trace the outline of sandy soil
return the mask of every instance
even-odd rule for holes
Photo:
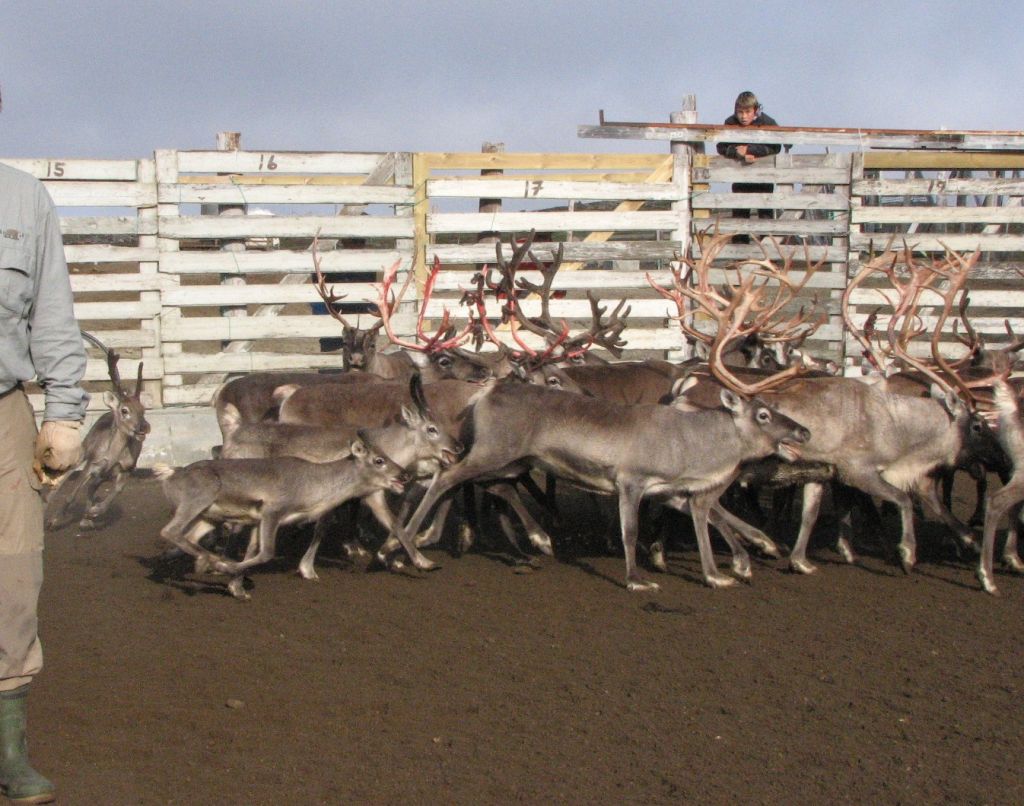
[[[363,564],[324,559],[317,584],[293,574],[303,535],[284,541],[282,559],[253,575],[252,602],[229,599],[216,578],[193,576],[182,563],[159,561],[159,530],[170,514],[157,482],[140,476],[133,480],[101,529],[82,537],[69,528],[49,535],[41,615],[46,664],[31,697],[31,743],[35,764],[59,784],[62,804],[525,803],[935,803],[1022,803],[1021,630],[1024,579],[1000,574],[1001,600],[981,594],[968,561],[960,561],[926,531],[917,573],[904,577],[889,550],[865,551],[859,566],[843,566],[822,539],[812,549],[821,572],[809,578],[788,573],[777,560],[756,561],[753,584],[715,592],[701,585],[696,547],[685,536],[672,545],[660,593],[630,594],[622,586],[622,557],[580,545],[601,526],[588,502],[581,502],[559,556],[532,573],[516,573],[499,552],[478,551],[459,558],[431,551],[444,568],[421,579],[366,570]]]

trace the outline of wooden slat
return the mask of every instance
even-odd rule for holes
[[[664,287],[672,285],[672,274],[668,271],[625,271],[582,270],[564,274],[557,274],[552,286],[553,290],[593,290],[598,297],[607,289],[637,289],[647,291],[651,289],[647,278]],[[439,292],[458,291],[469,286],[471,272],[443,271],[438,274],[434,289]],[[810,278],[806,287],[813,288],[843,289],[846,285],[845,273],[820,271]],[[734,273],[727,274],[723,269],[712,269],[710,273],[711,283],[721,283],[727,279],[734,279]],[[531,270],[517,271],[517,276],[537,284],[541,282],[540,272]],[[796,283],[802,280],[805,273],[801,271],[791,271],[789,275]]]
[[[287,237],[312,237],[319,233],[323,238],[362,237],[408,238],[412,236],[412,220],[407,218],[375,216],[283,216],[275,217],[253,216],[225,217],[204,216],[192,217],[163,217],[158,218],[161,237],[176,239],[210,238]]]
[[[616,240],[611,242],[597,243],[579,241],[565,242],[564,247],[564,260],[583,261],[599,261],[634,260],[646,261],[671,260],[680,251],[680,244],[676,241],[667,240],[655,241]],[[444,264],[479,263],[493,262],[495,258],[495,244],[432,244],[427,248],[431,259],[436,255]],[[539,259],[549,261],[553,259],[555,247],[550,244],[535,243],[532,250]],[[503,251],[506,258],[510,255],[507,245]]]
[[[486,231],[511,232],[526,232],[532,229],[540,231],[633,230],[672,230],[679,219],[672,211],[610,212],[582,212],[521,212],[499,213],[441,213],[427,215],[427,230],[431,233],[468,233]]]
[[[341,336],[341,324],[328,315],[298,314],[283,316],[221,317],[217,316],[178,318],[165,320],[162,324],[162,337],[169,342],[250,340],[259,339],[285,339]],[[410,332],[415,325],[415,317],[404,314],[395,318],[394,326],[402,333]],[[346,318],[367,327],[375,320],[370,314],[346,314]]]
[[[106,244],[86,244],[84,245],[66,245],[64,249],[66,259],[69,264],[123,263],[136,263],[142,261],[157,261],[159,253],[155,247],[125,247]]]
[[[172,286],[165,289],[162,295],[162,301],[165,306],[178,307],[242,305],[274,303],[283,304],[320,302],[321,300],[313,283],[299,285],[253,284],[241,286],[202,285]],[[359,302],[377,297],[377,293],[370,283],[336,283],[333,288],[337,294],[345,294],[350,302]]]
[[[46,183],[47,189],[55,204],[60,207],[79,206],[97,207],[110,206],[121,207],[125,206],[134,207],[156,205],[156,188],[153,184],[132,182],[96,181],[61,181]]]
[[[156,228],[155,224],[151,227],[141,224],[138,218],[123,216],[103,217],[85,216],[61,217],[60,222],[62,235],[95,235],[118,236],[135,236],[143,234],[156,234]]]
[[[514,170],[570,170],[653,169],[670,158],[663,155],[633,154],[566,154],[510,152],[436,152],[425,155],[428,169],[455,169],[478,170],[491,169]]]
[[[862,179],[854,181],[851,186],[851,195],[856,196],[946,195],[955,195],[959,194],[1024,196],[1024,179],[974,177],[976,178],[909,178]]]
[[[914,251],[945,252],[947,247],[956,251],[972,251],[979,248],[983,251],[1016,252],[1024,250],[1024,235],[974,234],[915,234],[903,236]],[[850,234],[850,248],[856,250],[879,249],[884,246],[890,235],[883,233],[855,233]]]
[[[158,315],[162,309],[159,300],[146,301],[110,302],[75,302],[74,307],[75,316],[79,321],[88,320],[148,319]]]
[[[231,353],[166,355],[163,360],[163,371],[168,374],[185,373],[214,373],[247,372],[277,370],[289,370],[297,368],[340,367],[339,355],[328,354],[251,353]]]
[[[360,184],[283,184],[265,185],[213,183],[207,184],[174,184],[164,183],[159,185],[158,192],[161,203],[296,204],[410,204],[412,199],[412,188],[390,185],[371,186]]]
[[[723,193],[695,192],[692,197],[693,209],[771,208],[775,209],[847,211],[849,207],[849,200],[844,194],[824,193],[791,193],[779,192],[772,194]]]
[[[231,252],[209,251],[183,251],[162,253],[160,259],[160,271],[175,274],[247,274],[301,272],[313,271],[312,257],[309,251],[272,250],[267,251]],[[407,269],[411,263],[411,255],[394,250],[342,250],[320,252],[321,263],[324,273],[378,271],[391,266],[399,258],[403,261],[402,268]]]
[[[75,293],[86,292],[158,291],[164,286],[163,278],[156,274],[78,274],[72,273],[71,278],[72,289]]]
[[[30,174],[41,180],[96,180],[135,181],[140,173],[137,160],[108,160],[27,158],[29,159],[0,158],[0,162]]]
[[[553,181],[542,179],[535,180],[516,178],[501,179],[467,177],[458,179],[429,180],[427,184],[428,197],[535,199],[612,200],[626,199],[647,200],[675,200],[676,189],[671,184],[598,182]]]
[[[731,163],[713,168],[695,168],[692,172],[694,183],[738,182],[788,184],[799,183],[818,185],[830,185],[845,186],[849,181],[849,169],[832,167],[813,167],[789,170],[781,170],[767,164],[763,165],[757,163],[747,166],[742,166],[732,160]]]
[[[968,207],[951,205],[931,207],[919,206],[908,207],[890,206],[857,206],[851,210],[851,222],[855,224],[872,223],[915,223],[924,224],[957,223],[993,224],[1002,223],[1024,223],[1024,207]]]
[[[1007,170],[1024,168],[1024,153],[1001,152],[995,153],[973,153],[930,151],[878,151],[864,153],[864,168],[871,170],[955,170],[959,169],[982,170]],[[1024,149],[1024,138],[1015,146],[1019,150]]]
[[[346,173],[365,174],[371,172],[384,155],[377,153],[340,153],[269,151],[262,152],[250,151],[177,151],[178,172],[303,174],[308,173]]]

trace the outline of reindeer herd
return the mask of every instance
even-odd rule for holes
[[[855,561],[852,511],[886,501],[900,512],[899,562],[908,574],[916,563],[915,505],[947,526],[963,548],[980,554],[977,575],[986,592],[997,594],[992,561],[997,528],[1010,515],[1002,559],[1013,572],[1024,573],[1017,549],[1017,527],[1024,491],[1024,442],[1019,389],[1010,373],[1021,339],[997,350],[985,344],[969,323],[967,282],[978,255],[922,261],[908,248],[887,250],[865,262],[842,296],[843,318],[863,348],[865,373],[848,378],[802,353],[801,344],[823,321],[816,302],[798,308],[801,294],[818,266],[805,259],[794,272],[795,253],[738,261],[714,284],[711,269],[730,236],[704,236],[698,259],[680,259],[667,288],[647,280],[671,307],[671,315],[704,357],[683,362],[606,360],[593,347],[621,360],[628,310],[622,302],[610,313],[590,294],[591,325],[577,336],[550,315],[553,282],[562,260],[561,248],[547,264],[533,253],[533,235],[507,249],[497,243],[495,264],[476,272],[461,301],[470,314],[460,329],[446,310],[433,333],[426,333],[425,314],[440,267],[436,261],[424,288],[415,339],[399,338],[393,323],[412,274],[396,294],[397,263],[385,272],[376,303],[377,324],[365,331],[339,313],[340,298],[325,284],[314,240],[312,255],[319,294],[343,329],[343,371],[336,373],[256,373],[230,381],[219,390],[213,403],[224,442],[214,458],[179,468],[155,467],[175,513],[159,534],[176,550],[194,556],[196,571],[227,575],[231,595],[245,599],[244,573],[274,557],[280,526],[314,522],[313,539],[297,568],[305,579],[316,579],[315,555],[341,504],[363,501],[386,533],[373,561],[396,570],[408,562],[423,572],[436,566],[421,550],[439,541],[459,489],[466,522],[459,532],[459,549],[467,550],[478,527],[477,492],[503,502],[502,530],[515,557],[528,560],[521,532],[537,552],[553,554],[553,539],[534,511],[553,512],[557,483],[616,499],[628,590],[657,589],[637,565],[638,546],[653,568],[666,570],[660,535],[641,545],[658,505],[689,513],[697,539],[703,579],[710,587],[727,587],[752,576],[747,544],[773,557],[782,553],[770,536],[750,523],[741,491],[803,488],[800,527],[788,561],[793,572],[813,573],[806,549],[825,494],[831,490],[837,518],[836,548],[849,563]],[[86,441],[86,458],[48,503],[48,526],[66,523],[74,500],[87,495],[83,527],[91,525],[125,483],[148,429],[138,395],[125,392],[116,373],[117,355],[105,349],[115,394]],[[958,469],[970,472],[979,482],[981,540],[949,511],[949,480]],[[850,315],[852,293],[870,287],[880,304],[861,328]],[[252,527],[244,553],[216,539],[222,528]],[[967,351],[955,360],[943,355],[939,338],[948,322]],[[710,527],[725,541],[732,556],[728,575],[715,565]],[[350,512],[342,529],[348,551],[363,553]],[[526,316],[520,301],[529,295],[539,300],[539,316]],[[994,494],[983,492],[989,472],[1004,482]],[[378,352],[380,331],[397,350]],[[104,480],[113,490],[96,500]]]

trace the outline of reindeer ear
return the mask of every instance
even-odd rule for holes
[[[419,368],[426,368],[430,362],[429,356],[425,353],[416,351],[407,350],[406,353],[414,365]]]
[[[297,384],[285,384],[275,388],[272,393],[272,399],[278,406],[282,405],[289,398],[301,387]]]
[[[367,449],[365,443],[359,438],[355,438],[350,445],[352,455],[355,457],[360,458],[364,457],[367,453]]]
[[[404,405],[401,408],[401,420],[406,426],[413,427],[421,420],[419,413]]]
[[[733,412],[738,412],[741,410],[743,401],[740,397],[729,389],[723,388],[720,395],[721,401],[724,407]]]
[[[103,392],[103,399],[104,403],[108,408],[115,409],[119,404],[119,399],[111,391],[107,390]]]

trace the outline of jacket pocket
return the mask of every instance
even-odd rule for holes
[[[14,316],[20,319],[27,317],[32,304],[33,283],[30,274],[30,255],[26,251],[9,247],[0,247],[0,315]]]

